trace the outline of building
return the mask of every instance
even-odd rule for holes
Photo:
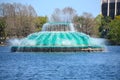
[[[101,0],[101,12],[103,16],[111,16],[109,17],[113,18],[118,15],[120,15],[120,0]]]

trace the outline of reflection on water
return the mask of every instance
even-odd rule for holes
[[[96,52],[86,53],[78,53],[80,52],[74,53],[68,53],[70,52],[64,53],[24,53],[20,52],[22,53],[16,52],[18,53],[12,53],[10,52],[8,47],[0,47],[0,80],[120,80],[120,46],[109,46],[108,48],[108,52],[100,52],[94,53]]]

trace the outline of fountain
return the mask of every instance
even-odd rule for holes
[[[16,51],[21,52],[66,52],[75,51],[73,52],[80,51],[103,51],[103,47],[99,45],[95,44],[91,41],[91,38],[87,35],[81,32],[76,32],[72,23],[56,22],[48,22],[50,23],[45,23],[43,26],[42,31],[40,32],[33,33],[29,35],[25,38],[18,41],[19,43],[20,44],[15,44],[11,47],[11,51],[14,52],[18,52]]]

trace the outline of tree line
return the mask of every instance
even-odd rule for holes
[[[30,5],[25,5],[18,3],[12,3],[14,4],[8,3],[3,3],[1,4],[0,5],[0,42],[1,44],[3,40],[4,42],[6,38],[10,38],[14,37],[15,39],[15,37],[19,38],[27,36],[29,34],[39,30],[42,25],[43,24],[47,21],[47,17],[45,16],[46,17],[42,16],[43,17],[37,16],[36,10],[35,12],[34,8]]]
[[[105,38],[109,40],[111,44],[118,45],[120,45],[120,16],[119,15],[117,16],[113,19],[111,17],[107,16],[105,17],[101,15],[98,16],[101,17],[101,24],[99,25],[100,27],[99,26],[100,37]]]

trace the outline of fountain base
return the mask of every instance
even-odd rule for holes
[[[104,48],[97,46],[92,46],[78,47],[21,47],[13,46],[11,49],[12,52],[90,52],[103,51],[104,49]]]
[[[25,38],[20,40],[19,42],[18,40],[18,44],[13,44],[15,46],[12,46],[11,51],[14,52],[80,52],[80,51],[84,52],[99,51],[103,51],[104,48],[96,44],[95,44],[94,40],[91,40],[90,36],[85,34],[81,32],[75,32],[75,31],[74,27],[72,23],[55,22],[46,23],[43,25],[42,32],[39,32],[33,33],[29,35]],[[14,41],[12,42],[14,43]]]

